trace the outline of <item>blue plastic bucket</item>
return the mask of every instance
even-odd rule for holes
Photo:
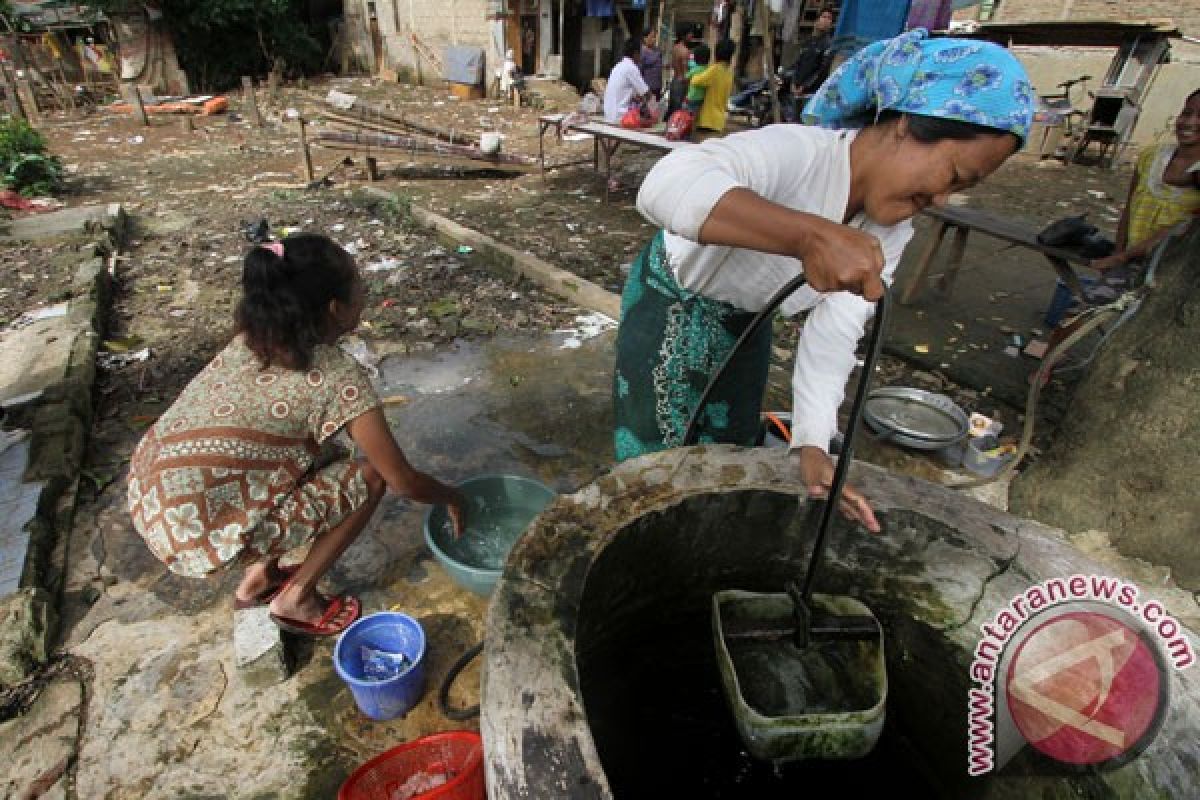
[[[380,612],[360,618],[340,635],[334,649],[334,665],[337,673],[349,687],[360,710],[367,716],[376,720],[389,720],[404,715],[418,703],[425,689],[425,668],[424,657],[426,644],[423,630],[417,621],[405,614],[396,612]],[[381,680],[365,679],[362,652],[363,646],[390,653],[404,655],[413,663],[409,669],[393,677]]]

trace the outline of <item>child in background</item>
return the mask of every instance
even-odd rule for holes
[[[685,110],[697,115],[702,105],[706,91],[703,86],[695,85],[691,82],[693,78],[703,73],[709,67],[711,51],[706,44],[698,44],[692,54],[692,58],[689,61],[689,67],[686,76],[688,83],[688,89],[684,105]]]
[[[704,96],[696,122],[697,128],[719,133],[724,131],[727,113],[727,106],[733,85],[733,75],[730,63],[736,47],[731,40],[724,39],[717,43],[714,54],[715,62],[702,72],[691,79],[690,86],[704,90]]]
[[[366,291],[352,258],[332,240],[316,234],[298,234],[253,248],[245,257],[242,298],[236,310],[236,337],[186,388],[143,438],[132,458],[127,502],[135,527],[153,553],[177,574],[201,578],[235,562],[248,565],[234,596],[236,609],[268,604],[273,621],[285,631],[321,637],[340,633],[360,616],[361,604],[351,595],[328,599],[316,592],[317,582],[365,527],[387,489],[420,502],[446,504],[457,531],[462,532],[462,504],[459,492],[409,465],[391,433],[372,385],[361,366],[335,342],[358,325]],[[322,445],[344,428],[366,457],[364,462],[342,454],[323,459]],[[279,567],[280,555],[311,543],[307,558],[294,570]]]

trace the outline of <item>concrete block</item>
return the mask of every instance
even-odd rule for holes
[[[4,797],[53,799],[66,797],[64,786],[68,779],[68,768],[74,758],[80,732],[83,709],[83,690],[76,678],[60,677],[46,686],[26,713],[0,724],[0,763],[7,764],[5,777],[0,778],[0,792]]]
[[[46,661],[57,624],[56,613],[49,593],[39,588],[25,588],[0,600],[0,687],[9,687],[22,682]]]
[[[250,609],[235,611],[233,636],[236,668],[240,677],[247,685],[257,688],[263,688],[281,683],[290,677],[293,659],[282,632],[271,620],[266,605]]]

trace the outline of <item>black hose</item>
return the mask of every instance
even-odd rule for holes
[[[745,343],[761,326],[766,319],[795,291],[806,282],[803,274],[796,276],[783,286],[756,315],[746,329],[739,337],[725,358],[718,367],[702,393],[689,419],[681,445],[688,446],[695,444],[699,419],[710,395],[729,364]]]
[[[805,604],[810,600],[814,579],[820,569],[823,558],[824,543],[833,513],[838,503],[852,459],[853,442],[874,370],[881,350],[882,334],[886,327],[888,309],[886,288],[876,305],[876,314],[859,384],[851,409],[850,417],[840,450],[832,484],[822,514],[802,590],[802,597]],[[726,368],[745,343],[789,296],[805,283],[804,275],[798,275],[783,286],[756,315],[711,377],[689,419],[681,445],[688,446],[695,443],[700,416],[708,399]]]
[[[449,706],[449,692],[455,680],[463,669],[483,651],[484,642],[479,642],[466,651],[451,667],[441,685],[438,694],[438,706],[442,714],[449,719],[456,721],[462,721],[474,718],[480,714],[480,708],[479,704],[463,709],[455,709]]]

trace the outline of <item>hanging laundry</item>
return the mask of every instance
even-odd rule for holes
[[[953,0],[913,0],[906,23],[906,29],[923,28],[931,31],[948,29],[953,10]]]
[[[585,0],[586,16],[591,17],[614,17],[616,13],[615,10],[615,0]]]

